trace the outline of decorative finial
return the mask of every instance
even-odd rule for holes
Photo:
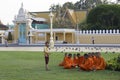
[[[23,8],[23,1],[21,4],[21,8]]]
[[[14,17],[14,20],[16,20],[16,14]]]

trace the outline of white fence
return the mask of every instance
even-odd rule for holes
[[[120,30],[118,29],[116,30],[84,30],[76,31],[76,33],[83,34],[120,34]]]

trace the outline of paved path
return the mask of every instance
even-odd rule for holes
[[[53,49],[51,49],[51,51],[58,52],[120,52],[120,44],[55,44],[55,48]],[[8,47],[4,47],[6,46],[2,44],[0,44],[0,51],[43,51],[44,44],[35,44],[37,45],[33,44],[29,45],[23,44],[17,45],[19,44],[8,44]]]
[[[116,47],[120,48],[120,44],[55,44],[55,47]],[[16,44],[8,44],[9,47],[43,47],[45,45],[43,44],[29,44],[31,45],[27,44],[18,44],[20,45]],[[0,44],[0,47],[4,47],[5,45],[4,44]]]
[[[114,52],[112,53],[116,52],[120,52],[120,48],[118,47],[56,47],[52,49],[51,48],[51,52]],[[43,47],[0,47],[0,51],[43,51]]]

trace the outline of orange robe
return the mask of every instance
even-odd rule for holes
[[[79,66],[84,63],[84,56],[80,56],[78,59],[77,63],[78,65]]]
[[[67,58],[65,61],[64,69],[71,69],[73,65],[73,61],[72,58]]]
[[[94,62],[95,62],[96,58],[96,56],[94,56],[92,57]]]
[[[73,65],[74,67],[78,65],[78,59],[79,58],[75,57],[73,59]]]
[[[68,57],[66,55],[63,60],[59,65],[60,66],[64,66],[65,65],[65,61],[66,61]]]
[[[93,70],[93,63],[94,63],[92,58],[86,58],[88,59],[84,59],[84,63],[80,65],[80,68],[87,71],[92,70]]]
[[[104,70],[106,66],[106,62],[105,62],[104,58],[100,57],[98,58],[96,58],[95,63],[94,65],[96,70]]]

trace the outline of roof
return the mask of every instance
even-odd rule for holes
[[[0,30],[8,30],[8,27],[6,25],[0,24]]]
[[[74,22],[74,24],[82,22],[86,19],[88,11],[86,10],[77,10],[67,9],[68,14],[65,14],[68,15],[73,24]],[[35,18],[39,17],[44,18],[49,21],[46,22],[50,23],[50,16],[49,18],[50,11],[45,11],[43,12],[30,12],[30,14],[32,14]],[[54,22],[55,18],[54,20],[55,16],[54,15],[53,19]],[[56,15],[56,14],[54,11],[53,14]]]
[[[46,11],[44,12],[30,12],[31,16],[32,15],[36,18],[42,18],[46,19],[49,24],[50,22],[50,15],[49,17],[50,11]],[[53,12],[53,16],[54,14],[55,15],[55,12]],[[55,16],[54,16],[53,19],[54,21],[55,19],[54,20]]]
[[[83,22],[86,18],[87,16],[87,10],[77,10],[75,11],[71,9],[69,9],[67,10],[71,19],[74,23],[75,24]]]

